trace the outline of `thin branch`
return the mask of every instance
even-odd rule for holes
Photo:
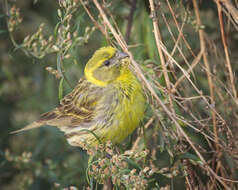
[[[216,3],[219,3],[219,1],[225,6],[228,11],[232,16],[235,22],[238,24],[238,11],[236,7],[234,6],[230,0],[216,0]]]
[[[237,25],[235,21],[234,20],[234,18],[233,20],[229,12],[228,11],[230,10],[228,10],[223,7],[222,6],[222,10],[226,15],[229,20],[238,32],[238,23]]]
[[[159,45],[162,40],[161,34],[159,29],[157,21],[158,21],[153,0],[149,0],[151,12],[152,21],[154,30],[154,34],[157,48],[160,58],[162,69],[163,74],[165,79],[167,89],[168,89],[169,100],[170,104],[170,108],[172,112],[174,112],[172,99],[171,96],[171,87],[169,78],[167,69],[163,52],[160,45]]]
[[[169,32],[170,33],[172,38],[175,43],[175,44],[171,53],[171,55],[172,57],[174,53],[177,48],[180,54],[184,60],[185,64],[190,68],[191,67],[189,63],[181,49],[178,45],[180,40],[183,35],[183,29],[185,22],[186,17],[185,17],[180,29],[179,28],[179,32],[178,39],[176,40],[173,34],[171,29],[170,28],[169,23],[168,23],[164,14],[162,14],[162,16],[167,27]],[[191,69],[191,72],[194,78],[195,78],[195,74],[193,73],[193,69]],[[172,93],[176,91],[171,91]],[[169,59],[168,62],[170,61]]]
[[[125,39],[128,44],[130,36],[132,27],[133,17],[134,13],[136,9],[136,6],[137,0],[133,0],[130,4],[131,7],[129,16],[128,17],[128,21],[126,33],[125,38]]]
[[[102,26],[97,22],[90,12],[89,9],[88,9],[83,1],[84,0],[80,0],[80,2],[84,9],[87,13],[90,18],[96,27],[102,32],[104,36],[108,36],[106,32]]]
[[[222,11],[221,6],[218,0],[217,2],[216,0],[217,6],[219,19],[221,34],[223,44],[226,60],[226,65],[228,69],[231,85],[232,90],[235,101],[238,107],[238,100],[237,93],[234,80],[234,77],[231,65],[230,60],[228,49],[227,42],[225,37],[224,24],[223,25]]]
[[[208,79],[209,90],[210,90],[211,103],[215,108],[214,90],[214,86],[213,84],[211,72],[207,56],[206,44],[205,43],[204,31],[200,29],[199,31],[200,45],[201,51],[203,51],[203,59],[206,70],[206,74]],[[217,151],[218,149],[218,138],[216,122],[216,113],[212,110],[211,109],[212,114],[213,126],[213,130],[215,138],[215,145]],[[199,28],[202,25],[199,13],[198,5],[196,0],[193,0],[193,4],[195,12],[197,23]]]
[[[192,71],[196,66],[199,62],[204,52],[201,50],[200,52],[193,61],[191,65],[187,71],[187,73],[193,72]],[[172,90],[170,91],[175,92],[178,85],[185,79],[185,75],[182,75],[176,82],[174,85]]]
[[[180,28],[178,23],[174,12],[170,4],[169,0],[166,0],[170,11],[175,23],[178,30],[179,32],[180,30]],[[194,58],[195,56],[195,55],[186,39],[183,34],[184,33],[181,34],[183,39],[185,43],[185,44],[191,53]]]

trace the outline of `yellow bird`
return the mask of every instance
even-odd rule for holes
[[[61,101],[58,107],[49,112],[42,114],[38,120],[30,124],[24,128],[13,132],[14,133],[39,127],[46,125],[55,126],[65,133],[65,135],[70,145],[75,146],[85,147],[85,144],[91,146],[98,144],[99,141],[103,143],[109,140],[113,143],[119,143],[124,140],[127,136],[133,132],[143,118],[145,107],[145,99],[141,85],[133,73],[129,70],[130,61],[127,54],[119,51],[112,47],[103,47],[96,51],[92,57],[87,63],[84,71],[85,77],[82,78],[72,92],[65,96]]]

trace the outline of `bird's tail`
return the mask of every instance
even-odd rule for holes
[[[32,123],[21,129],[20,129],[9,133],[12,134],[13,134],[28,130],[40,127],[44,125],[44,123],[41,123],[36,121]]]

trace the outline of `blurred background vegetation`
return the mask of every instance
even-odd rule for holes
[[[8,190],[23,189],[40,190],[45,189],[113,189],[109,183],[113,183],[114,189],[173,189],[177,190],[190,189],[208,190],[213,189],[238,189],[238,99],[237,95],[238,49],[238,1],[210,0],[181,0],[177,1],[169,0],[157,1],[137,0],[99,1],[107,17],[112,25],[120,30],[134,58],[159,98],[167,108],[167,112],[149,89],[145,88],[148,100],[148,106],[143,124],[118,148],[109,144],[105,147],[98,147],[87,152],[79,148],[68,145],[62,133],[54,127],[46,127],[15,135],[9,135],[10,132],[23,127],[38,118],[40,114],[49,111],[57,105],[60,99],[72,89],[83,74],[84,66],[95,50],[103,46],[113,44],[122,49],[121,44],[116,42],[114,33],[110,31],[107,24],[93,1],[69,0],[50,1],[44,0],[0,0],[0,119],[0,189]],[[159,53],[160,45],[154,40],[158,32],[163,45],[163,57]],[[151,3],[154,4],[156,14],[151,14]],[[152,21],[159,26],[156,34],[154,26]],[[114,156],[108,158],[107,153]],[[189,72],[189,78],[184,71]],[[96,151],[98,156],[93,156]]]

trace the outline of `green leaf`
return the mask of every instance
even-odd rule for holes
[[[133,160],[129,158],[128,159],[126,156],[125,161],[129,164],[134,168],[138,170],[142,170],[142,169],[139,164],[138,164]]]
[[[186,159],[188,159],[192,161],[194,161],[198,164],[203,165],[203,162],[197,157],[198,156],[191,153],[187,153],[189,152],[185,153],[184,153],[176,156],[174,160],[174,164],[177,160]]]
[[[64,78],[62,77],[59,84],[59,89],[58,94],[59,102],[63,97],[63,86]]]
[[[93,131],[86,129],[82,129],[79,131],[85,131],[93,135],[97,140],[99,144],[103,144],[102,143],[100,139]]]

